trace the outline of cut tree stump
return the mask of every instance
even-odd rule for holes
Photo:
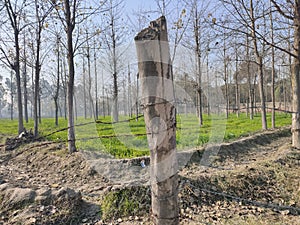
[[[165,17],[161,17],[156,20],[151,22],[149,27],[143,30],[135,36],[135,41],[138,59],[139,76],[142,94],[141,99],[141,104],[143,108],[148,142],[150,150],[150,180],[151,178],[152,215],[153,223],[157,225],[174,225],[179,224],[178,193],[178,166],[176,148],[176,110],[174,104],[174,92],[172,71],[172,67],[170,59],[167,26]]]

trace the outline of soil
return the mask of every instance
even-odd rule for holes
[[[66,145],[45,141],[32,142],[28,141],[18,141],[18,146],[11,148],[8,143],[15,143],[11,141],[1,145],[0,156],[0,224],[124,224],[151,224],[149,216],[149,161],[147,157],[128,160],[117,160],[103,154],[81,151],[70,155],[66,153]],[[209,167],[199,163],[204,150],[213,151],[215,147],[209,146],[190,152],[191,159],[189,163],[180,169],[180,189],[179,193],[180,213],[180,224],[300,224],[300,150],[292,148],[290,143],[291,135],[288,128],[284,128],[260,133],[218,146],[218,154],[212,158]],[[112,210],[112,214],[105,215],[105,207],[102,200],[111,193],[126,189],[130,190],[131,198],[139,199],[141,204],[128,215],[117,208]],[[145,160],[146,168],[140,166],[141,160]]]

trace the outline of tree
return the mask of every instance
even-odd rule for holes
[[[94,2],[85,3],[81,1],[77,0],[65,0],[61,1],[51,0],[51,2],[56,10],[56,14],[58,18],[62,24],[64,28],[66,36],[66,43],[65,45],[67,50],[68,68],[67,94],[68,122],[68,150],[70,154],[77,151],[75,143],[75,133],[74,106],[74,92],[75,70],[75,65],[74,61],[76,49],[77,51],[86,40],[81,41],[78,35],[76,37],[74,33],[77,27],[93,15],[95,15],[100,12],[103,2],[98,3]],[[81,32],[76,32],[78,34]],[[73,37],[74,34],[75,40]],[[76,30],[79,31],[79,29]]]
[[[122,0],[108,0],[107,3],[108,12],[104,14],[104,19],[108,25],[105,32],[103,37],[104,39],[104,44],[107,49],[108,62],[106,63],[110,66],[109,70],[112,74],[113,80],[113,100],[112,113],[113,121],[115,122],[119,120],[119,113],[118,96],[119,92],[118,81],[119,73],[122,66],[120,62],[121,60],[121,56],[123,55],[123,51],[120,47],[124,40],[123,39],[125,35],[124,30],[126,28],[123,23],[124,23],[122,16],[122,12],[124,1]]]
[[[19,135],[24,130],[23,117],[22,94],[21,85],[20,62],[20,41],[19,39],[20,33],[26,26],[22,23],[22,19],[24,15],[25,8],[27,4],[26,0],[19,3],[19,1],[5,0],[0,3],[3,8],[4,16],[5,16],[4,21],[8,21],[2,24],[2,29],[12,29],[13,37],[9,37],[8,32],[4,32],[8,36],[2,39],[2,43],[0,47],[0,51],[2,54],[1,60],[6,66],[10,68],[15,72],[17,91],[18,120],[18,131]],[[8,39],[12,40],[13,46],[8,46]],[[5,45],[6,49],[3,47]],[[8,24],[8,27],[5,25]]]
[[[57,68],[56,85],[55,92],[53,97],[55,105],[55,125],[58,126],[58,113],[59,103],[60,79],[61,74],[60,55],[60,44],[61,38],[59,34],[57,34],[57,47],[56,52],[57,50]]]
[[[11,120],[13,120],[14,114],[14,97],[16,93],[16,85],[13,79],[13,70],[11,70],[10,75],[10,79],[8,78],[7,77],[5,83],[9,90],[10,94],[10,116]]]
[[[6,91],[2,82],[3,78],[0,74],[0,118],[2,118],[2,111],[5,106],[6,106],[7,102],[5,98],[4,97],[6,93]]]
[[[76,24],[76,17],[75,17],[78,1],[76,0],[73,1],[73,5],[70,4],[71,0],[64,0],[63,5],[64,3],[65,23],[65,30],[67,38],[67,51],[68,65],[69,77],[67,87],[67,91],[68,113],[68,145],[69,153],[72,153],[76,151],[75,138],[74,117],[74,113],[73,109],[74,105],[73,103],[74,89],[74,79],[75,75],[74,60],[73,36],[73,32]]]
[[[274,25],[273,20],[272,7],[270,7],[269,15],[270,19],[270,25],[271,41],[273,46],[271,46],[271,50],[272,66],[271,64],[272,70],[272,80],[271,89],[272,107],[272,119],[271,117],[272,128],[275,128],[275,112],[276,104],[275,106],[276,101],[275,96],[275,53],[274,42],[275,44],[274,37]],[[271,2],[270,0],[270,4],[271,6]]]
[[[33,114],[34,112],[33,118],[34,116],[34,136],[37,137],[38,135],[38,127],[39,123],[41,120],[41,116],[38,115],[42,114],[37,110],[40,109],[38,106],[40,99],[40,73],[42,64],[41,55],[41,48],[42,32],[45,26],[47,27],[46,19],[49,15],[53,8],[53,6],[49,6],[47,2],[43,2],[36,0],[35,0],[34,5],[35,3],[35,17],[36,21],[34,28],[36,36],[35,41],[35,63],[34,67],[35,69],[34,90],[34,101],[33,103],[34,107]]]
[[[254,4],[253,0],[249,0],[249,2],[234,0],[227,1],[222,1],[222,2],[229,13],[234,19],[231,21],[235,21],[228,27],[226,29],[232,30],[238,33],[245,34],[249,34],[250,40],[253,44],[251,46],[255,55],[255,61],[258,66],[259,90],[260,94],[261,106],[261,111],[262,129],[267,129],[266,110],[265,96],[264,83],[264,74],[263,65],[264,49],[262,45],[260,45],[259,38],[261,34],[257,31],[261,28],[259,22],[264,19],[264,11],[260,11],[257,9],[264,9],[264,2],[256,2]],[[225,25],[220,25],[223,27]],[[261,22],[264,23],[264,21]]]
[[[179,224],[178,205],[178,168],[176,148],[176,111],[173,103],[174,99],[174,95],[170,54],[167,33],[167,27],[165,17],[161,17],[155,21],[151,22],[149,27],[141,31],[135,38],[138,60],[139,73],[142,87],[142,95],[147,135],[150,150],[151,172],[152,208],[153,223],[157,225],[172,224],[174,225]]]
[[[24,104],[24,117],[27,124],[28,122],[28,98],[27,81],[27,64],[26,47],[26,37],[25,33],[27,32],[24,32],[24,36],[23,49],[23,59],[24,57],[22,76],[23,80]]]
[[[249,7],[251,23],[251,31],[250,33],[252,38],[254,50],[256,57],[256,61],[258,65],[259,69],[259,87],[261,102],[261,113],[262,125],[262,129],[267,129],[266,110],[265,98],[264,87],[264,82],[263,63],[263,57],[260,52],[258,48],[258,41],[256,29],[257,29],[257,20],[254,13],[254,9],[253,0],[250,0],[250,5]]]
[[[293,64],[291,77],[292,85],[292,108],[293,113],[292,118],[292,143],[293,147],[300,148],[300,113],[299,115],[300,109],[300,43],[300,0],[295,0],[293,3],[289,1],[287,3],[293,10],[293,14],[291,15],[283,9],[287,6],[281,4],[274,0],[271,1],[277,10],[283,17],[293,21],[294,39],[293,52],[289,52],[281,48],[276,45],[272,45],[276,48],[289,54],[293,56]]]

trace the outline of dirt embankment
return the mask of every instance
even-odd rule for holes
[[[148,215],[150,204],[150,190],[147,182],[149,162],[148,157],[129,160],[115,160],[108,156],[89,152],[81,152],[71,155],[67,154],[64,145],[45,141],[24,144],[13,150],[6,151],[3,144],[0,153],[0,224],[129,224],[151,224]],[[203,166],[201,159],[210,151],[215,151],[215,146],[208,147],[204,153],[205,148],[186,153],[181,153],[182,160],[191,159],[189,164],[180,169],[180,190],[179,195],[181,224],[300,224],[300,172],[300,151],[290,147],[290,133],[287,129],[269,131],[218,146],[218,153],[209,158],[209,166]],[[143,158],[146,162],[146,168],[141,168],[140,162]]]

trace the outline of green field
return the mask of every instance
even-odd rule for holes
[[[120,116],[121,123],[111,124],[111,117],[100,117],[97,124],[91,120],[79,119],[76,122],[76,136],[78,149],[96,151],[103,151],[112,155],[118,158],[127,158],[148,155],[149,153],[144,121],[141,117],[138,122],[134,118],[127,122],[128,117]],[[190,149],[208,143],[219,143],[231,140],[254,133],[261,130],[261,119],[260,115],[256,115],[252,121],[246,115],[241,113],[239,119],[235,114],[231,114],[227,120],[224,114],[208,116],[204,114],[204,125],[200,128],[198,124],[198,118],[194,115],[177,115],[177,150]],[[67,138],[67,131],[65,130],[52,134],[51,133],[67,127],[67,121],[61,117],[59,120],[59,126],[55,127],[53,118],[43,118],[40,127],[40,135],[46,135],[51,134],[47,139],[58,141],[66,142]],[[1,136],[17,136],[17,120],[1,119],[0,132]],[[291,115],[282,113],[276,114],[276,127],[286,126],[291,124]],[[27,130],[33,129],[33,121],[29,121],[25,126]],[[267,116],[269,127],[271,123],[270,113]]]

